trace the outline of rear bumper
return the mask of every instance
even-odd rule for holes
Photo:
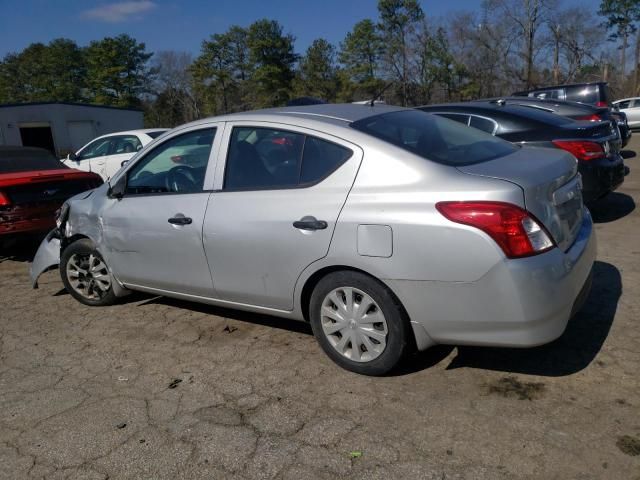
[[[45,208],[40,207],[36,208],[26,208],[18,206],[5,207],[0,210],[0,235],[6,235],[24,233],[42,233],[52,229],[55,225],[55,212],[59,205],[54,205],[56,206]]]
[[[579,171],[582,177],[583,185],[583,197],[585,202],[594,201],[615,190],[623,183],[625,175],[625,170],[623,160],[621,156],[617,154],[611,158],[586,162],[579,162]]]
[[[515,347],[532,347],[553,341],[563,333],[570,318],[582,306],[589,292],[591,270],[596,257],[596,240],[590,215],[586,214],[579,235],[572,247],[566,252],[556,248],[546,253],[532,257],[514,260],[504,259],[476,282],[450,282],[386,280],[405,307],[413,323],[419,323],[434,343]]]

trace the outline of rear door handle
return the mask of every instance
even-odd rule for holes
[[[192,223],[192,218],[181,215],[177,215],[173,217],[168,219],[169,224],[180,225],[188,225]]]
[[[306,216],[299,220],[293,222],[293,226],[298,229],[311,231],[318,230],[326,229],[328,225],[326,221],[321,220],[317,220],[314,216]]]

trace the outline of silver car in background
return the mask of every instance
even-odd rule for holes
[[[632,98],[621,99],[613,102],[614,107],[616,107],[622,112],[626,114],[628,124],[631,129],[640,128],[640,97],[636,97]]]
[[[324,105],[247,112],[206,119],[176,128],[145,150],[105,185],[67,201],[60,212],[57,229],[43,241],[31,267],[33,286],[42,272],[59,264],[62,279],[70,294],[86,305],[107,305],[134,290],[307,321],[324,351],[340,366],[359,373],[375,375],[387,373],[412,349],[424,350],[437,343],[521,347],[540,345],[559,337],[588,292],[596,250],[591,218],[583,204],[576,159],[564,151],[520,147],[455,122],[415,110],[381,105]]]

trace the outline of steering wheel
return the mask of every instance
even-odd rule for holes
[[[192,192],[198,190],[198,183],[195,178],[192,167],[181,165],[175,167],[168,171],[165,180],[165,186],[169,192]]]

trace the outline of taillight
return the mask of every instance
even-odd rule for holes
[[[604,101],[599,101],[594,105],[597,107],[609,107],[608,103]]]
[[[3,206],[7,206],[11,204],[11,202],[8,196],[4,193],[0,191],[0,207]]]
[[[478,228],[488,234],[501,248],[508,258],[518,258],[530,256],[545,252],[554,247],[554,243],[542,225],[527,211],[515,205],[502,202],[480,201],[460,201],[458,202],[440,202],[436,204],[437,210],[450,221]]]
[[[576,141],[554,140],[552,143],[558,147],[571,153],[579,160],[587,161],[606,157],[605,151],[602,145],[596,142],[588,141]]]
[[[599,115],[595,114],[589,114],[591,115],[581,116],[576,118],[576,120],[596,121],[601,121],[602,119]]]

